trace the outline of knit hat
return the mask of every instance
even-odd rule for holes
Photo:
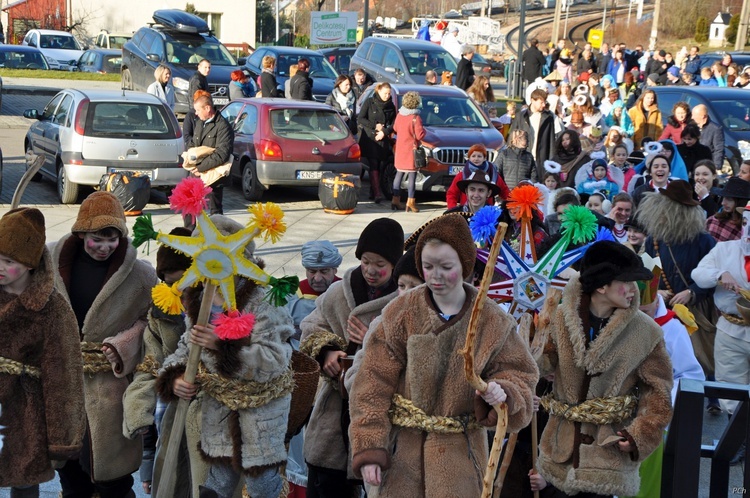
[[[403,229],[397,221],[387,218],[379,218],[369,223],[360,235],[355,252],[356,259],[361,259],[364,252],[372,252],[379,255],[395,266],[398,262],[403,253],[404,241],[404,236]]]
[[[127,236],[128,232],[123,208],[120,202],[115,195],[109,192],[102,191],[98,191],[89,195],[83,202],[80,207],[77,219],[71,230],[74,233],[92,233],[97,232],[106,228],[115,228],[120,232],[122,237]]]
[[[175,250],[171,247],[166,245],[160,245],[157,251],[156,258],[156,272],[159,279],[165,281],[165,273],[177,271],[186,270],[192,265],[192,258]],[[190,229],[182,227],[176,227],[170,231],[170,235],[190,237],[192,233]]]
[[[45,246],[45,220],[42,212],[35,208],[17,208],[9,211],[0,218],[0,254],[10,258],[27,267],[35,269],[39,266]]]
[[[307,269],[338,268],[343,259],[338,250],[329,240],[317,240],[308,242],[302,246],[301,253],[302,266]]]
[[[659,78],[659,75],[655,73],[652,73],[648,75],[647,79],[653,81],[651,82],[657,83]]]
[[[675,66],[671,66],[667,71],[668,73],[674,77],[679,77],[679,71],[680,71],[679,67]]]
[[[441,216],[425,227],[416,243],[415,257],[420,277],[424,278],[422,270],[422,252],[427,241],[431,239],[436,239],[449,245],[457,252],[462,266],[462,275],[464,279],[473,273],[476,257],[476,248],[469,226],[464,217],[454,213]]]
[[[395,266],[392,275],[394,281],[398,281],[399,276],[404,275],[410,275],[421,279],[417,266],[415,255],[415,246],[411,246],[403,255]]]
[[[470,147],[468,152],[466,157],[470,157],[474,152],[480,152],[487,159],[488,155],[486,147],[482,144],[475,144]]]
[[[591,294],[598,289],[609,284],[615,280],[626,282],[642,280],[650,280],[653,276],[652,272],[645,268],[642,261],[635,253],[625,246],[616,241],[598,241],[588,248],[583,257],[581,264],[580,282],[583,294]]]

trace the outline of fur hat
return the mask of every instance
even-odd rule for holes
[[[404,243],[404,236],[403,229],[397,221],[387,218],[379,218],[369,223],[362,232],[359,238],[355,252],[356,259],[361,259],[364,252],[372,252],[379,255],[395,266],[398,262],[403,253]]]
[[[39,266],[45,246],[45,220],[42,212],[35,208],[17,208],[9,211],[0,218],[0,254],[10,258],[27,267],[35,269]]]
[[[700,203],[694,190],[688,182],[684,180],[674,180],[668,183],[667,188],[660,188],[659,193],[664,195],[673,201],[686,206],[698,206]]]
[[[301,251],[302,266],[307,269],[314,269],[335,268],[339,267],[343,259],[338,250],[329,240],[315,240],[303,244]]]
[[[92,233],[97,232],[106,228],[115,228],[120,232],[122,237],[127,236],[128,230],[123,208],[120,202],[115,195],[109,192],[102,191],[98,191],[89,195],[83,202],[80,207],[77,219],[70,230],[74,233]]]
[[[193,262],[191,257],[181,253],[166,245],[160,245],[157,251],[156,258],[156,272],[159,279],[165,281],[165,273],[174,271],[187,270]],[[170,231],[170,235],[190,237],[192,233],[190,229],[182,227],[176,227]]]
[[[411,246],[406,251],[395,266],[392,273],[394,281],[398,281],[399,276],[404,275],[410,275],[421,279],[421,276],[418,270],[415,255],[415,246]]]
[[[420,235],[416,245],[415,256],[417,267],[420,277],[424,278],[422,271],[422,252],[427,241],[431,239],[436,239],[449,245],[457,252],[462,266],[462,275],[464,279],[473,273],[476,257],[476,248],[469,226],[464,217],[456,214],[448,214],[437,218],[433,222],[426,226]]]
[[[488,155],[486,147],[482,144],[473,144],[469,149],[467,154],[467,158],[471,156],[474,152],[480,152],[485,158],[485,160],[488,156]]]
[[[633,251],[621,244],[613,241],[599,241],[590,246],[582,258],[580,280],[583,294],[591,294],[598,289],[609,284],[615,280],[626,282],[642,280],[650,280],[654,275],[645,268],[641,259]]]

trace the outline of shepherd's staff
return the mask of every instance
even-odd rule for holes
[[[43,164],[44,164],[45,158],[44,154],[40,154],[35,156],[35,157],[21,178],[12,198],[10,209],[15,209],[19,207],[23,193],[31,180],[38,172]]]
[[[493,276],[501,245],[507,229],[507,223],[499,223],[492,243],[480,286],[471,313],[464,347],[460,352],[464,358],[465,375],[472,387],[481,393],[485,392],[488,384],[476,374],[474,367],[474,351],[477,333],[478,323]],[[507,428],[508,418],[507,405],[503,402],[492,406],[497,411],[498,419],[492,446],[483,480],[483,487],[482,498],[491,498],[500,453]]]

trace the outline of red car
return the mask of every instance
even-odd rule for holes
[[[252,201],[260,200],[264,191],[273,185],[300,186],[317,186],[323,172],[346,173],[360,175],[362,167],[360,160],[360,148],[344,121],[334,109],[322,103],[281,99],[254,98],[234,100],[221,110],[221,114],[233,125],[235,134],[233,152],[234,156],[230,177],[241,180],[242,191],[246,199]]]

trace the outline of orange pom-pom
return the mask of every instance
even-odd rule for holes
[[[221,340],[238,340],[250,336],[254,326],[255,318],[252,313],[243,314],[237,310],[233,310],[223,313],[216,316],[214,321],[215,327],[215,333]]]
[[[523,185],[512,189],[506,205],[515,219],[531,219],[533,211],[538,209],[538,205],[544,202],[544,198],[542,192],[536,187],[532,185]]]

